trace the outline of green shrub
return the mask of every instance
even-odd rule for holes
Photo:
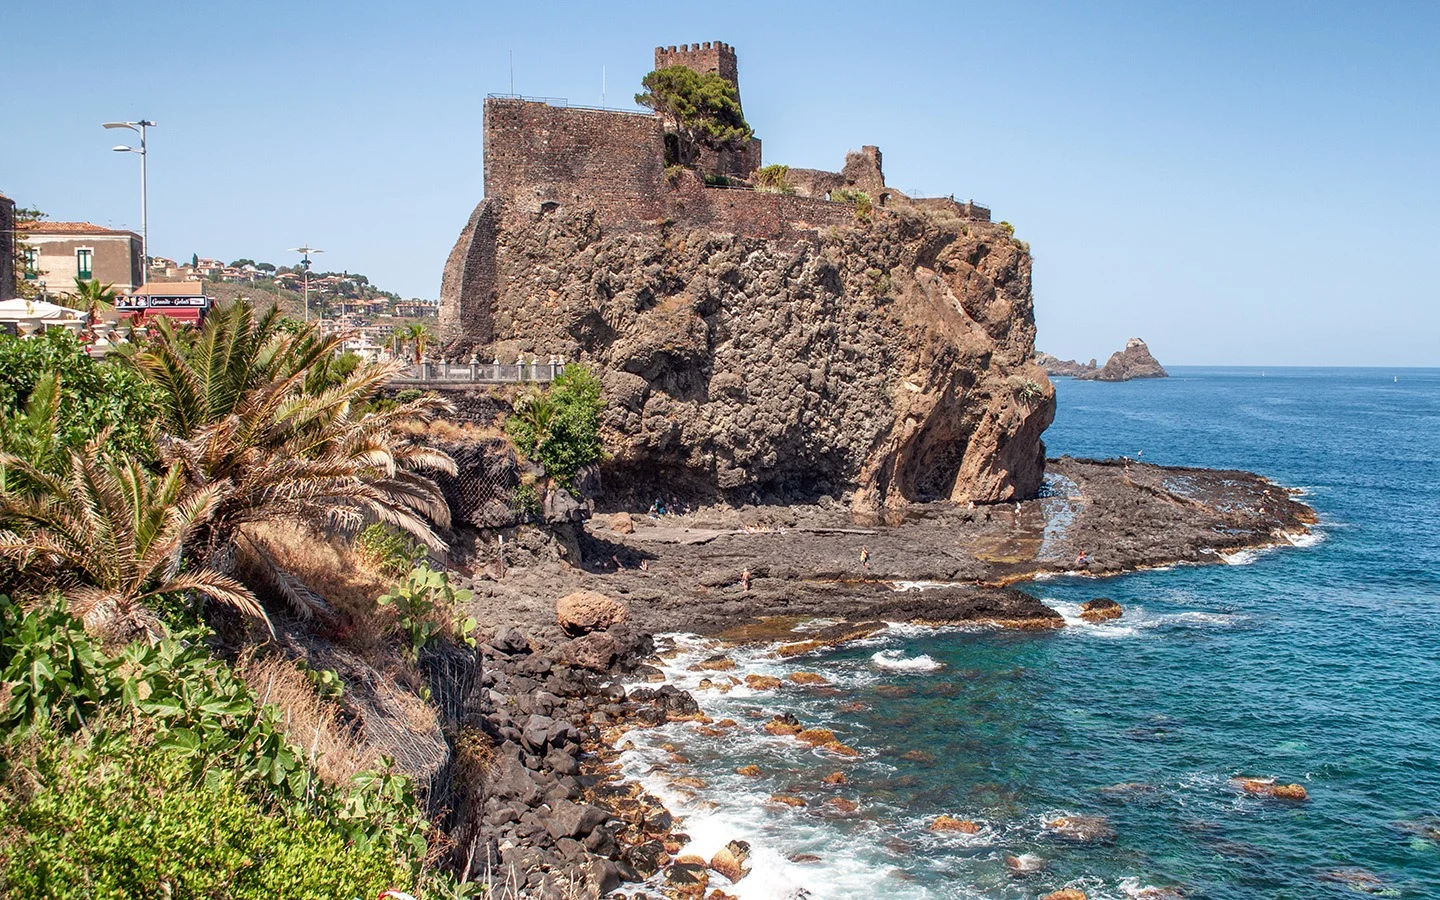
[[[706,185],[714,187],[728,187],[731,183],[731,179],[727,176],[715,174],[717,175],[705,175],[704,180]]]
[[[672,187],[677,186],[682,178],[688,170],[686,166],[677,165],[667,165],[664,169],[664,176],[666,180]]]
[[[110,655],[99,650],[62,604],[44,604],[25,612],[0,594],[0,733],[6,737],[0,752],[0,776],[25,763],[27,736],[69,735],[88,746],[111,739],[127,741],[126,732],[145,735],[145,746],[162,753],[200,789],[222,791],[239,790],[265,814],[291,817],[307,813],[323,821],[346,842],[366,852],[377,848],[417,873],[426,853],[428,826],[420,812],[409,777],[385,768],[358,774],[347,788],[331,787],[319,781],[305,761],[304,751],[286,741],[275,707],[261,705],[229,666],[214,660],[205,649],[203,632],[193,631],[151,643],[134,643]],[[23,839],[0,828],[0,861],[10,858],[2,842]],[[103,771],[85,775],[104,779]]]
[[[413,388],[401,389],[396,395],[395,398],[397,402],[402,404],[411,402],[420,398],[424,394],[421,390]]]
[[[419,560],[424,559],[427,553],[426,549],[408,535],[382,523],[375,523],[362,530],[356,540],[356,549],[361,558],[378,572],[389,577],[398,577],[409,571]]]
[[[758,190],[778,193],[791,194],[795,193],[795,188],[788,180],[789,167],[781,164],[772,164],[758,169],[751,177]]]
[[[603,449],[599,434],[600,414],[603,409],[601,382],[587,367],[570,363],[552,383],[548,391],[529,395],[517,402],[514,414],[506,420],[506,430],[522,453],[528,458],[543,465],[548,476],[563,486],[572,488],[574,475],[582,468],[600,461]]]
[[[830,197],[832,201],[850,204],[854,207],[855,218],[858,222],[867,223],[871,220],[873,209],[872,198],[866,192],[852,188],[840,188],[831,192]]]
[[[411,886],[415,876],[383,845],[354,843],[321,816],[299,807],[275,816],[227,771],[201,781],[181,757],[142,737],[116,733],[88,733],[85,739],[66,739],[47,727],[22,746],[26,759],[14,761],[0,792],[0,818],[8,824],[0,837],[0,896],[59,898],[200,897],[267,900],[278,897],[321,900],[375,896],[380,890]]]
[[[446,572],[434,570],[422,562],[413,568],[406,578],[376,600],[379,606],[395,608],[398,624],[407,639],[406,654],[412,663],[418,661],[419,653],[436,637],[446,633],[467,644],[474,645],[473,631],[478,624],[474,618],[459,616],[455,607],[472,599],[473,593],[466,589],[456,590],[451,586]]]
[[[877,268],[869,268],[865,273],[870,282],[867,290],[872,298],[880,298],[888,296],[893,288],[890,274]]]
[[[59,442],[62,449],[79,449],[110,428],[106,449],[143,459],[152,459],[155,451],[148,431],[158,394],[129,367],[119,362],[92,360],[69,329],[52,329],[41,336],[25,339],[0,334],[0,438],[9,430],[11,419],[22,413],[34,389],[48,372],[58,377],[60,383],[59,414]]]
[[[1007,221],[1002,221],[997,224],[1006,231],[1007,235],[1014,237],[1015,229],[1013,225]]]

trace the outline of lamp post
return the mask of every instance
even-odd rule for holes
[[[156,126],[155,122],[142,119],[134,122],[111,122],[103,123],[103,127],[107,129],[127,128],[140,134],[140,146],[138,150],[125,145],[117,145],[111,149],[116,152],[128,152],[139,153],[141,160],[142,229],[142,261],[140,282],[143,287],[148,281],[148,206],[147,183],[147,128]]]
[[[291,252],[298,252],[302,254],[303,287],[304,301],[304,316],[307,324],[309,320],[309,296],[308,275],[311,265],[310,254],[324,252],[323,250],[306,246],[291,248]]]

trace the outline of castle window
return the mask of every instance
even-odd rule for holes
[[[89,249],[78,249],[76,252],[77,276],[84,280],[91,280],[93,276],[92,266],[93,258],[93,250]]]

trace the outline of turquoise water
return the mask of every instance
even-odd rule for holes
[[[677,729],[640,741],[675,741],[690,761],[648,778],[693,773],[709,781],[686,820],[699,848],[740,834],[766,850],[757,859],[761,881],[736,886],[742,897],[853,896],[1033,898],[1068,884],[1097,897],[1136,897],[1148,886],[1182,888],[1188,898],[1440,897],[1440,844],[1405,825],[1440,813],[1440,370],[1185,369],[1166,380],[1113,385],[1059,380],[1060,413],[1045,439],[1052,455],[1135,455],[1158,463],[1245,468],[1304,489],[1322,520],[1319,542],[1242,557],[1237,565],[1179,567],[1104,580],[1064,578],[1028,586],[1071,619],[1080,602],[1103,594],[1127,609],[1116,624],[1073,626],[1056,635],[905,629],[795,665],[744,658],[745,670],[780,674],[800,668],[821,672],[841,691],[733,692],[701,703],[748,726],[781,709],[830,728],[865,756],[848,764],[753,731],[720,741]],[[1238,774],[1304,784],[1310,800],[1291,804],[1244,795],[1229,781]],[[1060,815],[1104,816],[1114,840],[1076,844],[1044,825]],[[933,836],[925,825],[940,812],[981,823],[980,835]],[[1023,853],[1046,860],[1042,872],[1013,875],[1003,858]],[[860,803],[854,815],[836,816],[824,802],[830,791]],[[807,798],[805,809],[781,809],[763,801],[775,791]],[[851,784],[827,790],[818,777],[837,768],[849,772]],[[762,767],[763,779],[742,779],[731,770],[750,761]]]

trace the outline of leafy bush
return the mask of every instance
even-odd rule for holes
[[[705,185],[713,187],[727,187],[731,185],[731,179],[727,176],[715,174],[717,175],[707,175],[704,177]]]
[[[570,363],[552,383],[547,392],[533,394],[518,401],[514,414],[506,420],[506,431],[524,455],[544,466],[547,474],[562,486],[571,487],[577,471],[601,460],[603,449],[599,434],[600,416],[603,406],[600,381],[587,367]]]
[[[405,579],[376,600],[378,606],[395,608],[399,625],[407,639],[406,654],[412,663],[417,661],[421,651],[435,638],[448,632],[458,640],[473,645],[474,640],[471,634],[478,624],[474,618],[458,616],[455,606],[469,601],[474,596],[470,590],[456,590],[451,586],[446,572],[435,570],[423,563],[414,567]]]
[[[840,188],[831,192],[830,197],[832,201],[850,204],[854,207],[856,221],[869,223],[873,210],[872,198],[866,192],[852,188]]]
[[[80,449],[110,428],[106,449],[143,459],[154,458],[154,447],[148,432],[158,394],[127,365],[92,359],[69,329],[53,329],[38,337],[23,339],[0,334],[0,437],[14,428],[13,418],[22,412],[36,387],[48,373],[57,376],[61,387],[58,407],[59,441],[61,448]]]
[[[391,577],[398,577],[406,573],[427,554],[427,549],[408,535],[382,523],[375,523],[363,529],[357,539],[356,548],[361,558],[381,574]]]
[[[1013,225],[1007,221],[1002,221],[998,223],[1000,227],[1006,231],[1009,236],[1014,237],[1015,229]]]
[[[888,296],[892,289],[892,280],[890,274],[877,268],[869,268],[865,274],[870,280],[868,290],[871,297],[880,298]]]
[[[758,189],[771,192],[789,194],[795,193],[795,188],[788,180],[789,166],[780,164],[771,164],[761,168],[752,175],[752,179]]]
[[[685,166],[676,164],[674,165],[667,165],[664,169],[664,176],[667,182],[673,187],[678,185],[681,179],[688,170]]]
[[[232,771],[199,780],[184,759],[157,743],[122,733],[97,731],[69,741],[46,727],[23,746],[30,758],[12,768],[0,791],[0,816],[8,825],[0,839],[0,859],[8,861],[0,873],[0,896],[53,898],[220,897],[247,900],[372,897],[384,889],[409,887],[415,876],[382,845],[352,843],[323,816],[299,807],[282,816],[268,814],[263,803],[241,787]]]
[[[260,705],[232,670],[209,656],[197,631],[150,643],[136,642],[111,655],[99,650],[61,603],[43,604],[27,612],[0,595],[0,733],[6,735],[0,772],[13,771],[28,749],[14,743],[30,735],[74,735],[83,744],[125,739],[126,731],[145,735],[145,745],[165,754],[199,789],[243,792],[263,813],[291,817],[313,814],[346,841],[363,851],[380,850],[417,872],[426,852],[428,825],[421,814],[409,778],[386,769],[361,773],[347,789],[329,788],[315,776],[300,748],[287,743],[274,707]],[[7,858],[3,841],[28,839],[0,829],[0,859]]]

